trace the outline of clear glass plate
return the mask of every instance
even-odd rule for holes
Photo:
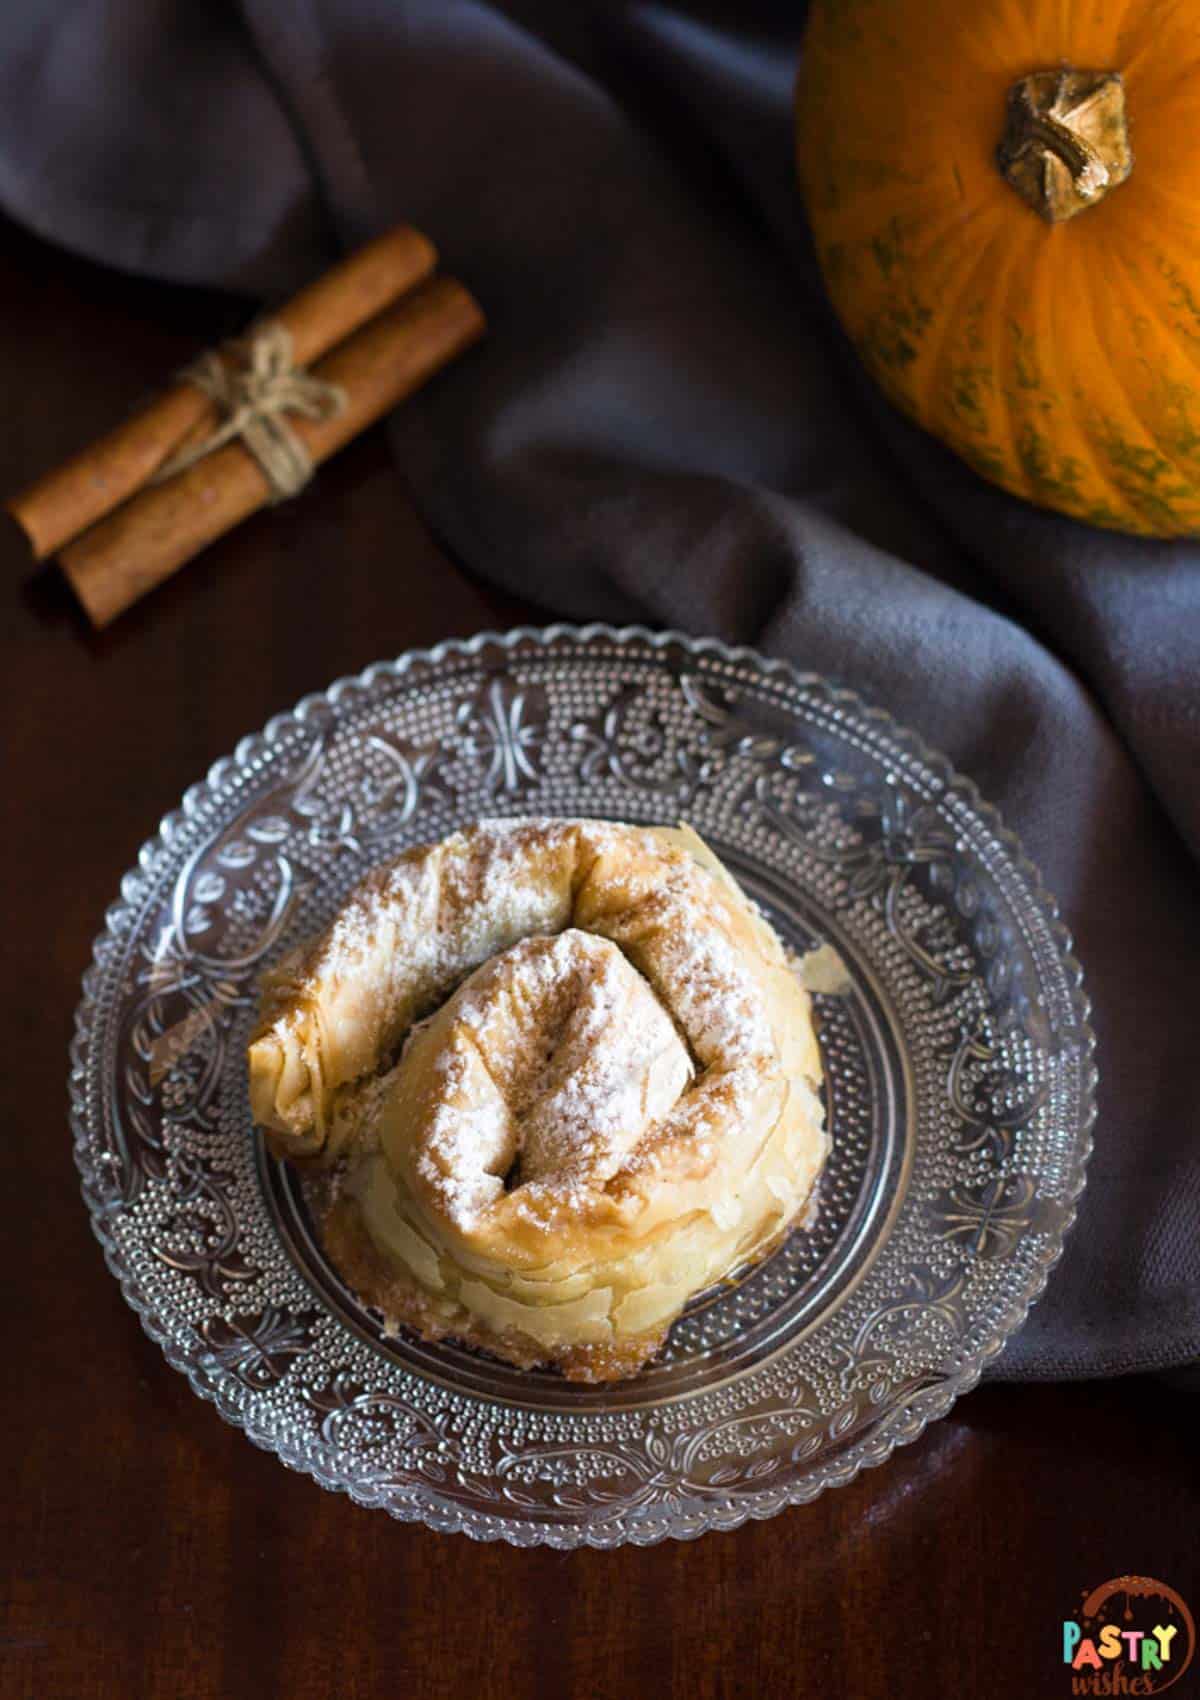
[[[916,738],[846,691],[749,652],[673,634],[559,626],[443,644],[341,681],[247,739],[186,794],[124,879],[85,979],[70,1069],[75,1151],[95,1229],[128,1302],[196,1392],[290,1466],[402,1519],[521,1545],[604,1546],[691,1537],[809,1500],[914,1438],[980,1377],[1042,1290],[1082,1191],[1094,1102],[1093,1041],[1078,963],[1036,872],[976,790]],[[833,1148],[815,1215],[765,1263],[691,1304],[660,1359],[632,1381],[598,1388],[513,1369],[467,1349],[387,1336],[320,1255],[297,1177],[269,1159],[248,1115],[243,1061],[259,970],[324,924],[368,867],[480,815],[599,815],[637,822],[692,821],[798,950],[829,940],[849,967],[851,991],[817,999]]]

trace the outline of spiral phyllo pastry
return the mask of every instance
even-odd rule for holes
[[[330,1170],[322,1228],[328,1254],[367,1303],[428,1337],[455,1335],[523,1366],[549,1361],[580,1380],[630,1375],[654,1352],[689,1299],[772,1247],[808,1202],[828,1150],[818,1091],[822,1077],[808,994],[772,930],[694,833],[581,820],[485,822],[379,868],[355,891],[325,935],[269,974],[248,1056],[251,1105],[278,1155]]]

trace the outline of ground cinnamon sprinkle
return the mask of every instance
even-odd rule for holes
[[[471,1051],[447,1047],[438,1064],[446,1093],[433,1114],[419,1168],[453,1220],[464,1228],[505,1189],[505,1176],[519,1161],[522,1184],[566,1196],[604,1183],[692,1080],[692,1066],[674,1025],[647,984],[612,943],[572,928],[557,935],[525,939],[479,970],[461,989],[445,1016],[470,1037]],[[483,1057],[482,1093],[467,1094],[473,1059]]]
[[[265,1028],[288,1069],[297,1140],[352,1163],[344,1195],[329,1194],[329,1225],[359,1211],[392,1275],[385,1280],[372,1257],[371,1291],[430,1335],[448,1332],[492,1343],[514,1362],[533,1353],[601,1375],[600,1348],[633,1367],[651,1353],[688,1293],[751,1256],[787,1227],[809,1193],[827,1147],[810,1073],[820,1077],[806,995],[773,936],[695,839],[592,821],[485,822],[383,867],[354,894],[326,935],[277,977]],[[326,1118],[311,1141],[299,1087]]]

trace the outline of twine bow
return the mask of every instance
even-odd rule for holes
[[[156,472],[154,484],[175,476],[231,441],[240,438],[263,472],[274,504],[297,494],[311,478],[314,468],[306,448],[287,420],[289,413],[316,420],[330,418],[346,406],[345,392],[293,364],[292,338],[284,325],[270,320],[257,328],[234,350],[240,357],[237,365],[211,351],[180,373],[182,379],[197,386],[214,402],[222,421],[207,438],[176,453]]]

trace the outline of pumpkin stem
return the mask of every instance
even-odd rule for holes
[[[1006,129],[997,151],[999,169],[1016,192],[1048,222],[1058,223],[1095,204],[1129,176],[1133,163],[1128,137],[1123,80],[1119,73],[1060,69],[1035,72],[1018,80],[1008,92]]]

